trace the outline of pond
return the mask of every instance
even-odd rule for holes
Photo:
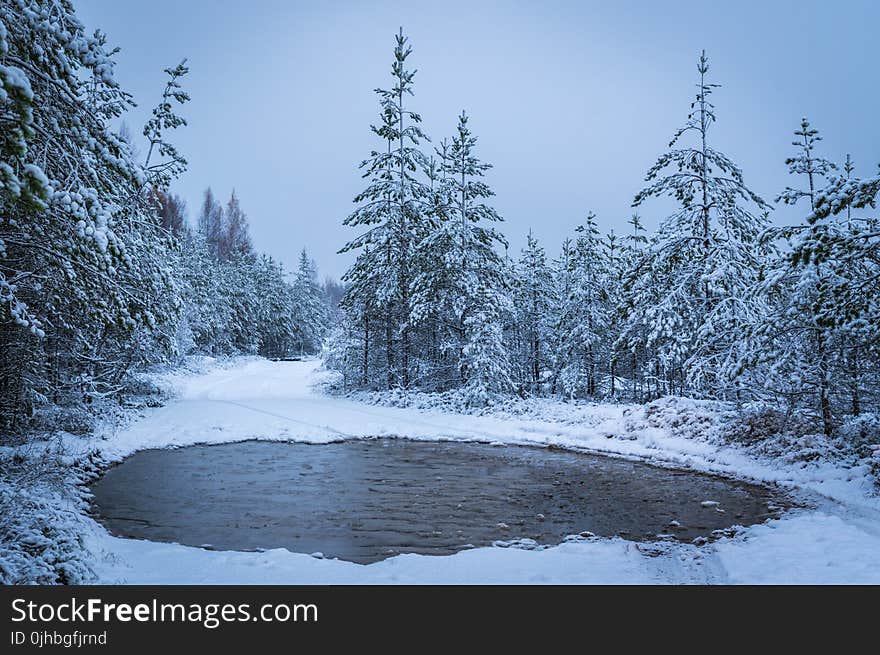
[[[776,490],[704,474],[666,469],[642,463],[582,453],[532,447],[390,439],[374,439],[319,445],[250,441],[231,444],[141,451],[110,470],[92,486],[95,516],[115,535],[225,550],[248,550],[277,548],[364,563],[377,561],[400,553],[449,554],[466,548],[528,538],[540,544],[559,544],[567,536],[587,532],[636,540],[675,539],[688,542],[729,526],[754,524],[773,516],[786,501]]]

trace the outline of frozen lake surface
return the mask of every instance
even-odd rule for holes
[[[375,439],[316,445],[256,441],[137,452],[93,484],[95,515],[115,535],[224,550],[285,549],[364,563],[375,562],[400,553],[449,554],[465,548],[528,538],[540,544],[559,544],[566,536],[588,531],[598,536],[617,536],[640,541],[668,538],[688,541],[734,525],[751,525],[778,514],[774,507],[788,504],[781,494],[765,487],[699,473],[671,470],[622,459],[550,449],[468,443]]]

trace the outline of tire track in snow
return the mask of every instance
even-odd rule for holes
[[[237,401],[227,400],[209,399],[214,402],[229,404],[235,406],[251,411],[277,418],[309,427],[327,431],[347,439],[357,439],[357,435],[348,434],[329,426],[315,424],[304,421],[266,410],[253,407]]]

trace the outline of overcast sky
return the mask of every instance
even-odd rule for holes
[[[518,252],[530,227],[552,255],[590,209],[597,212],[602,229],[625,230],[634,194],[641,188],[644,174],[685,118],[694,92],[696,58],[703,47],[710,54],[711,80],[724,85],[714,93],[718,119],[711,141],[743,167],[747,184],[769,201],[789,182],[784,161],[801,116],[806,115],[824,136],[823,154],[840,162],[848,151],[864,174],[875,170],[879,159],[877,45],[880,5],[872,0],[726,2],[482,2],[478,0],[431,2],[296,2],[289,0],[153,0],[147,1],[73,0],[88,29],[101,28],[120,49],[116,76],[141,106],[127,119],[136,135],[165,83],[162,71],[187,56],[191,70],[184,83],[193,100],[182,110],[190,125],[172,137],[189,161],[189,170],[174,188],[188,203],[193,221],[207,185],[225,199],[234,186],[248,215],[256,247],[294,265],[298,250],[307,246],[324,274],[341,277],[351,259],[334,253],[356,232],[340,225],[364,183],[356,166],[378,144],[368,128],[379,116],[374,88],[389,85],[395,31],[402,25],[414,49],[409,61],[417,71],[412,107],[423,115],[425,129],[435,143],[453,132],[459,112],[466,109],[478,141],[477,155],[494,165],[488,176],[513,254]],[[639,209],[647,227],[654,228],[666,208],[660,202]],[[788,209],[777,213],[780,223],[795,218]]]

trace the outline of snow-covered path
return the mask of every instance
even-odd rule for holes
[[[479,548],[444,557],[402,555],[369,565],[317,558],[280,549],[260,553],[220,552],[175,545],[114,538],[96,523],[87,543],[102,582],[204,584],[288,583],[293,584],[428,583],[880,583],[880,504],[865,496],[857,478],[837,469],[783,469],[753,460],[741,451],[672,435],[658,428],[627,432],[624,406],[597,405],[579,409],[578,421],[537,419],[511,416],[474,416],[375,406],[323,395],[311,389],[320,376],[317,361],[279,362],[248,360],[197,375],[180,375],[164,380],[178,392],[175,400],[149,413],[124,431],[99,443],[104,456],[118,460],[139,449],[236,441],[250,438],[321,442],[364,436],[402,436],[419,439],[472,439],[509,443],[554,444],[793,485],[810,493],[818,509],[793,511],[782,519],[755,526],[734,537],[700,547],[678,544],[638,544],[621,539],[590,539],[541,550]]]

